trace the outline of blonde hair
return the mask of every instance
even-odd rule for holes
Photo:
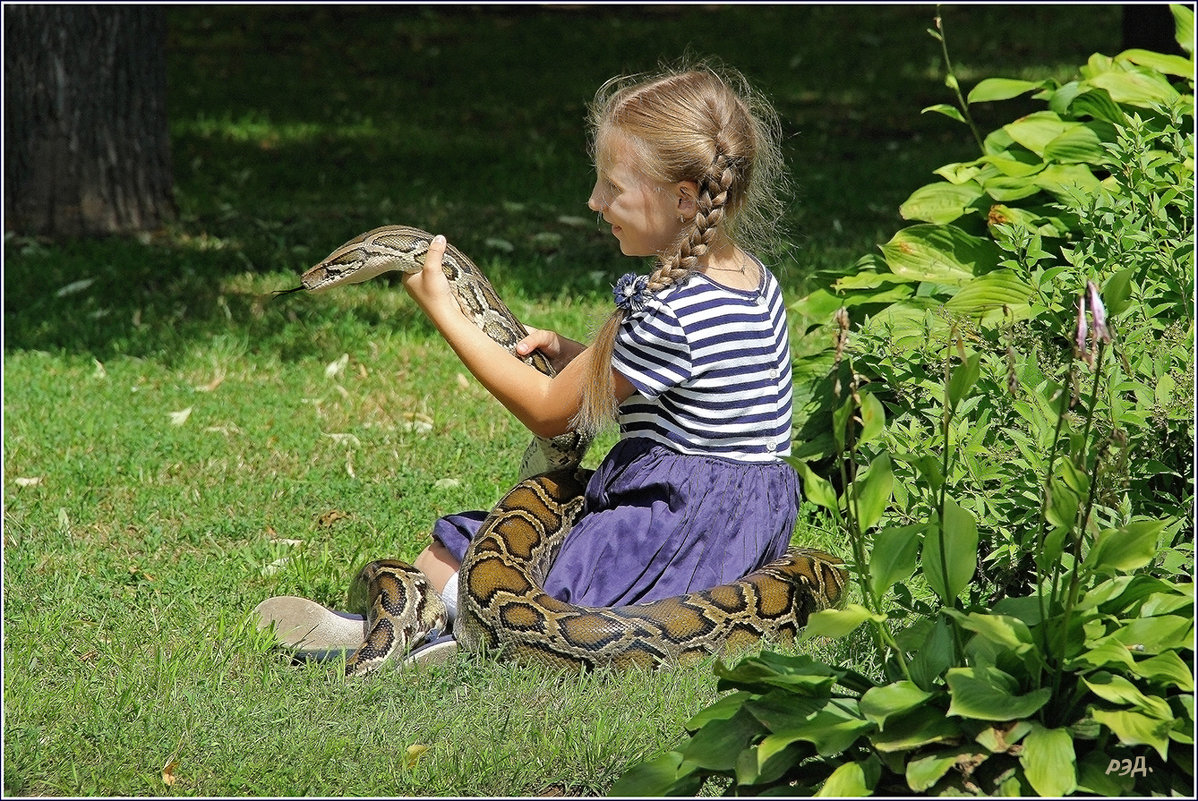
[[[683,281],[699,267],[699,262],[720,235],[744,249],[765,250],[779,238],[786,175],[780,147],[781,127],[775,111],[736,70],[706,64],[665,70],[653,76],[624,76],[611,79],[599,89],[590,107],[591,155],[598,160],[605,136],[617,131],[633,146],[637,168],[647,180],[669,184],[691,180],[699,186],[693,225],[683,229],[672,250],[659,255],[658,264],[648,279],[648,289],[654,293]],[[575,428],[593,433],[615,417],[617,407],[611,372],[612,349],[625,312],[618,307],[598,331],[590,352],[580,410],[574,421]]]

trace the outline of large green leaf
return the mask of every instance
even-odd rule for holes
[[[1100,182],[1089,168],[1079,165],[1052,164],[1032,178],[1035,185],[1063,199],[1067,200],[1079,195],[1084,196],[1092,194],[1098,190]]]
[[[1024,748],[1020,756],[1027,780],[1041,797],[1065,797],[1077,788],[1076,756],[1072,737],[1066,729],[1047,729],[1033,722],[1032,729],[1023,741]]]
[[[959,404],[973,388],[980,374],[980,353],[975,352],[971,354],[960,364],[954,367],[951,373],[947,389],[947,400],[949,409],[955,411]]]
[[[959,109],[954,106],[948,104],[940,103],[922,109],[920,113],[925,113],[932,112],[941,114],[962,123],[965,123],[965,118]]]
[[[967,103],[973,103],[999,101],[1014,98],[1031,91],[1051,86],[1051,82],[1043,81],[1036,82],[1023,80],[1000,78],[989,78],[981,81],[970,91],[967,97]]]
[[[740,751],[748,746],[753,739],[764,734],[761,724],[746,708],[749,702],[745,702],[731,717],[724,719],[712,719],[697,731],[680,749],[683,759],[681,766],[722,771],[733,770]]]
[[[1019,694],[1017,681],[1008,674],[992,666],[979,666],[949,669],[946,676],[952,699],[947,715],[951,715],[990,721],[1006,721],[1029,717],[1042,707],[1051,696],[1052,690],[1048,687],[1042,687],[1025,694]]]
[[[1180,95],[1161,74],[1151,69],[1136,68],[1126,71],[1113,69],[1093,76],[1088,80],[1089,84],[1106,90],[1114,102],[1141,108],[1152,108],[1157,105],[1171,105]]]
[[[811,614],[802,633],[803,641],[818,636],[833,638],[839,638],[847,635],[867,621],[872,620],[880,623],[886,620],[885,615],[877,615],[859,604],[848,604],[842,608],[822,610]]]
[[[1166,615],[1132,620],[1111,634],[1110,638],[1139,653],[1148,654],[1158,654],[1168,650],[1192,647],[1193,629],[1193,613],[1187,616],[1179,615]]]
[[[961,627],[1016,653],[1021,653],[1034,647],[1031,631],[1025,622],[1017,618],[1002,614],[974,612],[965,614],[951,609],[944,612],[954,618]]]
[[[1005,306],[1015,308],[1026,307],[1033,289],[1009,269],[1000,269],[977,277],[968,282],[945,304],[945,308],[956,313],[973,317]]]
[[[829,797],[833,798],[850,797],[863,797],[871,795],[881,773],[881,766],[876,757],[871,756],[865,760],[848,762],[837,767],[828,777],[821,788],[815,793],[815,797]]]
[[[1107,91],[1097,88],[1091,88],[1071,94],[1067,109],[1070,114],[1076,116],[1089,116],[1095,119],[1115,125],[1122,125],[1126,123],[1127,117],[1125,112],[1111,98]],[[1074,84],[1074,88],[1080,90],[1080,86]]]
[[[922,558],[923,571],[929,585],[946,604],[951,605],[973,577],[977,563],[978,534],[976,520],[971,512],[962,508],[950,497],[945,498],[944,518],[939,526],[930,525],[924,539]]]
[[[1117,60],[1126,60],[1138,65],[1144,67],[1164,73],[1193,80],[1195,73],[1195,62],[1191,59],[1176,55],[1162,53],[1141,49],[1130,49],[1124,51],[1117,56]]]
[[[1071,127],[1046,144],[1044,152],[1045,157],[1060,163],[1100,165],[1105,164],[1109,158],[1109,154],[1102,145],[1105,136],[1105,141],[1114,141],[1114,132],[1110,125],[1105,123],[1090,123]]]
[[[1011,176],[1001,175],[985,179],[982,184],[985,191],[993,200],[1005,203],[1020,200],[1041,193],[1041,187],[1033,180],[1033,176]]]
[[[1149,745],[1155,749],[1162,759],[1167,759],[1168,733],[1173,721],[1164,720],[1133,710],[1122,709],[1114,710],[1095,708],[1091,712],[1094,719],[1111,730],[1124,746]]]
[[[804,462],[787,457],[787,460],[798,473],[805,497],[812,503],[835,512],[839,507],[839,499],[830,481],[818,475]]]
[[[908,526],[887,528],[875,533],[869,563],[869,579],[871,590],[879,599],[897,582],[906,580],[913,573],[916,566],[919,544],[919,537],[926,527],[921,524]]]
[[[871,442],[881,435],[885,425],[885,409],[875,393],[871,392],[862,392],[861,397],[861,405],[859,410],[862,426],[857,438],[859,443]]]
[[[1175,39],[1182,49],[1193,56],[1194,38],[1194,9],[1180,4],[1171,4],[1170,9],[1174,18],[1175,26]],[[1191,70],[1190,77],[1192,78],[1194,74]]]
[[[1083,563],[1086,568],[1096,572],[1122,572],[1137,569],[1150,563],[1157,553],[1157,541],[1167,521],[1162,520],[1135,521],[1121,527],[1100,532]]]
[[[811,743],[822,757],[837,754],[849,747],[862,735],[875,729],[875,725],[857,714],[845,700],[831,698],[815,699],[797,696],[787,691],[777,690],[745,704],[745,709],[774,735],[774,748],[784,743],[802,741]]]
[[[1123,706],[1131,706],[1148,715],[1165,720],[1172,720],[1173,716],[1168,704],[1160,697],[1146,694],[1125,678],[1106,671],[1098,671],[1081,679],[1095,695],[1106,701]]]
[[[882,453],[872,461],[864,476],[860,475],[853,482],[853,493],[856,503],[857,521],[861,531],[866,531],[876,524],[890,503],[894,482],[894,478],[890,458],[886,453]]]
[[[900,205],[899,212],[904,219],[922,221],[935,224],[945,224],[953,221],[962,216],[973,202],[984,195],[983,187],[973,182],[958,184],[943,182],[923,186],[916,190]]]
[[[945,670],[955,663],[955,650],[952,630],[947,620],[942,616],[938,615],[927,637],[916,650],[909,663],[908,667],[912,680],[922,689],[931,689]]]
[[[880,247],[887,265],[897,275],[933,283],[960,284],[975,276],[994,270],[1001,255],[997,246],[990,240],[970,235],[952,225],[921,224],[907,227],[897,232],[888,243]]]
[[[885,730],[885,722],[892,716],[904,713],[919,706],[932,697],[932,693],[921,689],[911,681],[900,681],[890,684],[871,688],[862,695],[859,702],[859,709],[866,718],[878,725],[880,730]]]
[[[1154,684],[1169,684],[1173,685],[1182,692],[1190,693],[1194,691],[1193,675],[1190,668],[1178,655],[1175,651],[1166,651],[1160,654],[1144,660],[1135,661],[1131,669],[1137,675]]]
[[[924,755],[915,756],[906,763],[905,777],[910,789],[917,793],[922,793],[932,787],[960,761],[968,761],[972,764],[976,764],[973,760],[977,757],[981,757],[978,763],[985,760],[987,755],[978,753],[974,746],[960,746],[952,749],[934,751]]]
[[[1104,285],[1101,295],[1109,318],[1117,316],[1129,307],[1130,300],[1130,289],[1131,281],[1138,271],[1136,267],[1126,267],[1113,274]]]
[[[907,751],[934,743],[959,741],[963,734],[957,723],[946,718],[943,710],[937,707],[924,705],[915,707],[908,712],[890,717],[885,731],[873,734],[870,738],[875,748],[884,753]]]
[[[637,765],[619,778],[612,786],[610,792],[612,796],[619,797],[623,796],[630,797],[662,796],[680,792],[676,784],[681,776],[686,775],[680,771],[683,756],[674,750],[654,759]],[[696,791],[699,777],[695,778]],[[684,789],[681,794],[689,794]]]
[[[1046,145],[1069,129],[1076,127],[1081,123],[1063,120],[1053,111],[1038,111],[1003,126],[1003,130],[1016,142],[1039,156],[1044,157]]]

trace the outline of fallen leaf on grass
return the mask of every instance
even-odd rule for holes
[[[260,572],[262,576],[268,576],[273,575],[278,572],[290,561],[290,557],[281,557],[266,565],[262,568]]]
[[[177,762],[176,758],[172,756],[162,768],[161,773],[162,781],[169,786],[173,786],[177,780],[175,773]]]
[[[199,392],[211,392],[218,388],[225,379],[225,370],[218,370],[211,381],[207,384],[202,386],[195,386],[194,389]]]
[[[16,486],[25,487],[36,486],[42,483],[43,477],[37,476],[39,477],[19,477],[15,479]]]
[[[332,379],[343,372],[348,363],[349,359],[348,353],[346,353],[326,366],[325,371],[325,378]]]
[[[405,421],[400,425],[401,430],[422,434],[430,433],[433,428],[433,420],[426,415],[418,413],[404,413]]]
[[[445,489],[457,487],[461,485],[461,480],[453,478],[443,478],[435,482],[434,486],[438,489]]]
[[[318,526],[323,527],[330,527],[337,521],[341,519],[348,519],[348,515],[338,510],[330,510],[320,515],[317,521]]]
[[[178,411],[169,413],[172,425],[181,426],[187,421],[192,411],[192,407],[188,407],[180,411]]]
[[[419,760],[430,747],[423,744],[414,744],[406,748],[404,760],[405,767],[410,768],[415,767]]]
[[[463,389],[468,389],[470,386],[470,382],[463,373],[460,372],[456,374],[456,379],[459,386]]]
[[[324,436],[331,438],[336,442],[349,444],[355,446],[359,446],[361,443],[355,435],[347,433],[326,433]]]
[[[62,287],[55,292],[55,296],[59,298],[78,293],[83,291],[90,287],[96,280],[95,278],[87,278],[72,282]]]

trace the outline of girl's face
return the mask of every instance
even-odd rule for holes
[[[693,216],[693,192],[687,197],[687,182],[672,184],[657,182],[645,176],[637,166],[636,152],[628,137],[617,130],[610,130],[600,139],[597,155],[598,178],[588,201],[588,207],[601,215],[612,227],[612,233],[620,243],[622,253],[629,256],[657,256],[673,248],[684,224],[679,218],[688,219]]]

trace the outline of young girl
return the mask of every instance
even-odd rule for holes
[[[607,222],[624,255],[656,259],[651,275],[625,274],[614,287],[616,309],[589,348],[549,331],[535,330],[517,347],[522,354],[540,348],[560,372],[552,379],[510,356],[461,314],[441,270],[444,238],[435,239],[422,273],[404,277],[405,286],[469,369],[489,391],[537,435],[551,438],[577,425],[593,431],[614,418],[622,435],[589,482],[583,515],[571,531],[546,578],[544,590],[560,600],[584,606],[609,606],[651,601],[732,581],[785,553],[797,514],[798,488],[795,471],[781,459],[790,449],[792,409],[790,358],[784,307],[776,279],[745,247],[770,228],[780,210],[779,191],[783,178],[777,118],[740,77],[722,78],[709,68],[664,73],[648,80],[614,79],[601,89],[592,108],[592,148],[598,175],[587,205]],[[470,512],[441,518],[434,526],[433,543],[415,561],[454,612],[458,567],[486,512]]]
[[[752,244],[769,237],[781,210],[780,190],[784,182],[778,119],[737,74],[724,77],[705,67],[664,73],[649,79],[612,79],[600,89],[592,106],[592,149],[598,176],[587,205],[608,224],[624,255],[655,259],[650,275],[625,274],[615,286],[615,309],[589,348],[548,330],[532,330],[517,348],[523,355],[540,348],[559,371],[552,379],[510,355],[462,314],[441,268],[445,238],[435,238],[421,273],[404,277],[405,287],[478,380],[535,434],[550,438],[577,426],[593,432],[609,421],[617,421],[622,435],[588,483],[583,514],[565,540],[543,588],[557,599],[584,606],[609,606],[651,601],[733,581],[785,553],[797,514],[798,486],[795,471],[781,459],[790,449],[792,409],[791,364],[783,300],[776,279],[751,252]],[[458,567],[486,512],[450,515],[435,522],[432,544],[414,561],[455,614]],[[356,619],[331,636],[354,648],[363,625]],[[319,607],[307,628],[334,629],[331,613]]]

